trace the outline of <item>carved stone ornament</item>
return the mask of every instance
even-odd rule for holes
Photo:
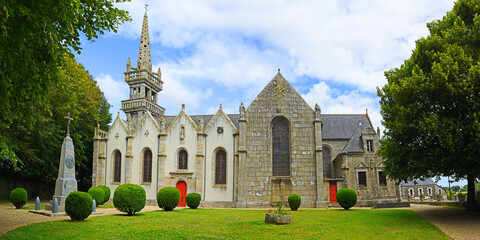
[[[240,119],[241,117],[242,119],[245,115],[245,108],[243,102],[241,102],[241,104],[239,108]]]
[[[182,142],[185,138],[185,127],[183,126],[181,126],[180,131],[180,139]]]

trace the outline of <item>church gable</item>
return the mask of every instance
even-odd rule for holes
[[[223,110],[221,104],[217,112],[209,122],[205,128],[205,132],[209,131],[212,126],[218,125],[219,122],[223,120],[225,122],[232,128],[233,132],[238,132],[238,130],[235,124]]]
[[[368,165],[366,164],[362,161],[361,161],[357,163],[355,167],[356,169],[361,168],[368,168]]]
[[[111,126],[107,134],[108,139],[109,138],[114,137],[118,138],[118,135],[121,134],[126,136],[128,133],[128,127],[124,121],[120,118],[119,113]]]
[[[166,131],[167,134],[170,134],[174,129],[178,128],[178,125],[180,125],[184,127],[187,125],[192,128],[196,133],[199,129],[199,128],[194,120],[185,112],[184,105],[182,105],[182,109],[180,113],[176,116],[172,123],[171,123]]]
[[[132,134],[136,137],[147,137],[151,134],[154,136],[158,135],[160,131],[160,127],[157,122],[151,114],[150,112],[147,112],[136,127],[134,133]]]
[[[256,105],[260,105],[262,109],[271,110],[275,112],[280,113],[282,109],[287,110],[284,106],[293,104],[299,108],[297,109],[305,109],[305,111],[310,111],[313,117],[313,110],[305,101],[301,96],[293,87],[282,75],[279,71],[276,75],[265,87],[254,100],[246,110],[247,115],[248,113],[256,110]]]

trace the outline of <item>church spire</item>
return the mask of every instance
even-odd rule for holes
[[[151,61],[150,46],[149,38],[148,23],[147,9],[148,5],[146,3],[145,10],[146,10],[144,15],[142,31],[141,35],[139,51],[137,67],[138,67],[138,70],[147,70],[151,71],[152,67]]]

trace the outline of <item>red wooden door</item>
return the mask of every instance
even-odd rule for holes
[[[330,200],[330,203],[337,203],[336,195],[337,191],[337,182],[335,181],[329,181]]]
[[[179,207],[185,207],[186,205],[185,197],[187,193],[187,186],[185,182],[184,181],[181,181],[177,182],[177,188],[180,192],[180,200],[178,206]]]

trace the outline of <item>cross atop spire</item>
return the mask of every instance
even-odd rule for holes
[[[147,70],[151,71],[152,67],[151,60],[150,47],[149,36],[148,23],[148,19],[147,12],[148,4],[145,4],[145,11],[141,36],[139,50],[138,60],[137,64],[138,70]]]
[[[145,3],[145,12],[149,11],[148,10],[148,5],[149,7],[148,3]]]

